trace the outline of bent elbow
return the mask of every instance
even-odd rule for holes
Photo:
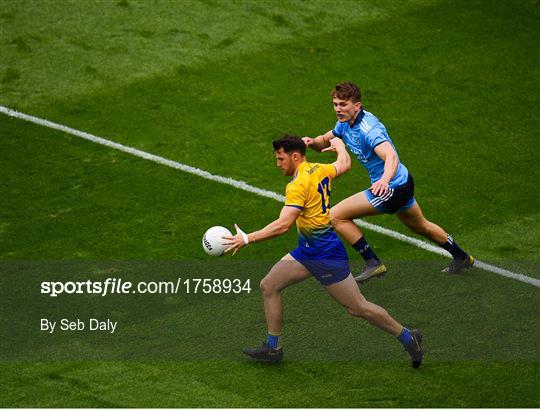
[[[283,235],[283,234],[287,233],[290,228],[290,225],[286,224],[280,224],[278,227],[278,233],[279,235]]]
[[[274,229],[275,233],[279,236],[284,234],[287,233],[294,222],[294,220],[292,224],[290,221],[286,220],[279,220],[277,224],[275,225]]]
[[[348,160],[344,160],[340,162],[339,166],[340,172],[338,173],[342,174],[348,172],[351,168],[352,164],[351,163],[350,157]]]

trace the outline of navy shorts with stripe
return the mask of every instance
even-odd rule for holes
[[[309,252],[300,245],[290,252],[291,256],[305,267],[322,285],[327,286],[341,281],[347,278],[350,273],[350,269],[348,257],[345,249],[341,241],[337,240],[334,246],[324,251],[313,252],[313,249],[309,248]]]
[[[394,188],[390,188],[387,193],[381,196],[376,196],[368,189],[362,191],[372,206],[384,213],[391,214],[402,212],[412,207],[415,203],[414,192],[414,182],[411,174],[409,173],[408,178],[406,183]]]

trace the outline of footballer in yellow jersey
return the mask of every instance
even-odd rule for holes
[[[313,249],[313,252],[335,245],[338,240],[331,225],[329,216],[330,205],[331,182],[336,176],[336,169],[334,165],[303,162],[298,167],[293,179],[286,187],[286,195],[285,206],[296,207],[302,211],[296,221],[299,237],[299,245],[304,247]]]
[[[283,359],[283,350],[280,344],[283,308],[281,298],[281,291],[285,288],[313,276],[324,286],[326,291],[352,315],[363,318],[379,328],[397,337],[411,357],[414,369],[419,366],[423,356],[421,345],[423,335],[417,330],[410,331],[399,324],[385,309],[366,300],[358,288],[357,284],[350,273],[349,262],[343,245],[330,223],[329,212],[329,201],[332,180],[350,169],[350,158],[342,141],[336,138],[332,140],[330,147],[325,151],[337,151],[338,159],[331,165],[307,162],[305,155],[306,146],[300,137],[287,135],[273,142],[277,167],[286,175],[294,178],[287,186],[285,203],[278,218],[260,230],[247,234],[236,225],[237,235],[224,237],[224,245],[228,246],[226,252],[233,250],[233,255],[241,248],[253,243],[273,238],[283,234],[296,222],[298,233],[298,246],[276,263],[260,283],[269,335],[261,347],[243,349],[245,354],[259,361],[278,362]]]
[[[348,258],[342,243],[335,232],[330,222],[330,204],[331,182],[337,174],[335,165],[303,162],[298,166],[292,181],[286,186],[286,195],[285,206],[297,208],[301,211],[296,220],[296,224],[298,232],[298,247],[290,253],[292,257],[305,266],[308,271],[324,285],[328,285],[342,280],[349,275],[350,271]]]

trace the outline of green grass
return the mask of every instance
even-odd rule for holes
[[[0,41],[3,55],[1,65],[3,96],[4,103],[23,107],[34,106],[39,102],[46,105],[51,98],[63,99],[98,89],[108,89],[134,83],[163,74],[170,75],[180,69],[189,68],[204,70],[217,62],[263,50],[270,52],[300,37],[310,38],[315,33],[336,31],[336,22],[353,25],[358,19],[363,23],[377,20],[388,15],[399,16],[422,5],[421,0],[398,6],[387,0],[374,4],[367,2],[336,1],[331,4],[318,1],[307,4],[299,0],[226,2],[217,0],[196,0],[143,2],[130,0],[122,1],[107,0],[82,3],[76,0],[40,2],[27,1],[28,6],[11,0],[2,0]],[[236,62],[232,68],[237,72],[245,67]],[[355,12],[343,14],[344,10]]]
[[[439,363],[420,373],[387,363],[322,363],[318,362],[286,363],[276,366],[258,364],[209,361],[176,363],[133,363],[122,362],[86,363],[82,362],[57,364],[45,363],[8,365],[7,369],[15,375],[1,385],[9,394],[2,396],[15,406],[126,407],[173,407],[335,407],[344,402],[353,407],[490,407],[537,406],[538,381],[534,381],[539,366],[525,367],[518,364],[463,362]],[[10,393],[24,388],[25,396]],[[399,390],[388,390],[391,385],[401,386]],[[223,368],[227,368],[227,377],[222,376]],[[523,381],[516,384],[512,377],[518,378]],[[347,401],[342,400],[345,393]],[[144,385],[144,392],[139,391]]]
[[[265,327],[257,283],[271,264],[294,246],[295,233],[243,250],[233,259],[210,260],[202,251],[199,238],[208,226],[238,224],[251,231],[276,218],[281,204],[87,142],[66,134],[0,116],[0,208],[1,332],[5,347],[0,356],[0,406],[11,407],[538,407],[539,301],[537,288],[476,269],[460,277],[439,274],[445,259],[370,231],[368,241],[389,264],[391,275],[361,288],[368,298],[386,307],[399,321],[423,328],[426,336],[426,361],[418,372],[407,367],[405,353],[390,337],[345,314],[312,280],[285,291],[285,363],[272,368],[243,360],[240,347],[263,340]],[[428,217],[450,231],[458,242],[480,259],[539,278],[540,221],[539,214],[537,130],[539,126],[538,7],[534,1],[382,2],[132,2],[19,2],[0,0],[0,104],[280,193],[288,181],[275,169],[270,140],[287,131],[310,136],[332,128],[334,121],[328,92],[338,80],[355,80],[363,88],[366,107],[384,121],[403,160],[415,176],[416,196]],[[236,296],[81,298],[76,296],[51,299],[38,294],[40,280],[99,277],[109,272],[131,279],[158,280],[183,275],[251,278],[253,293]],[[47,339],[36,331],[41,316],[70,317],[79,312],[116,315],[120,328],[116,336],[58,335]],[[333,203],[367,186],[366,173],[358,165],[334,184]],[[408,234],[394,217],[377,217],[370,221]],[[331,156],[310,153],[312,159],[329,163]]]

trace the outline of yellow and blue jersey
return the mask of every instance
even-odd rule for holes
[[[286,187],[285,206],[291,206],[302,210],[296,221],[299,238],[299,245],[304,253],[313,254],[327,250],[336,245],[339,239],[330,223],[330,204],[331,182],[336,176],[337,171],[333,165],[303,162],[299,166],[292,181]]]

